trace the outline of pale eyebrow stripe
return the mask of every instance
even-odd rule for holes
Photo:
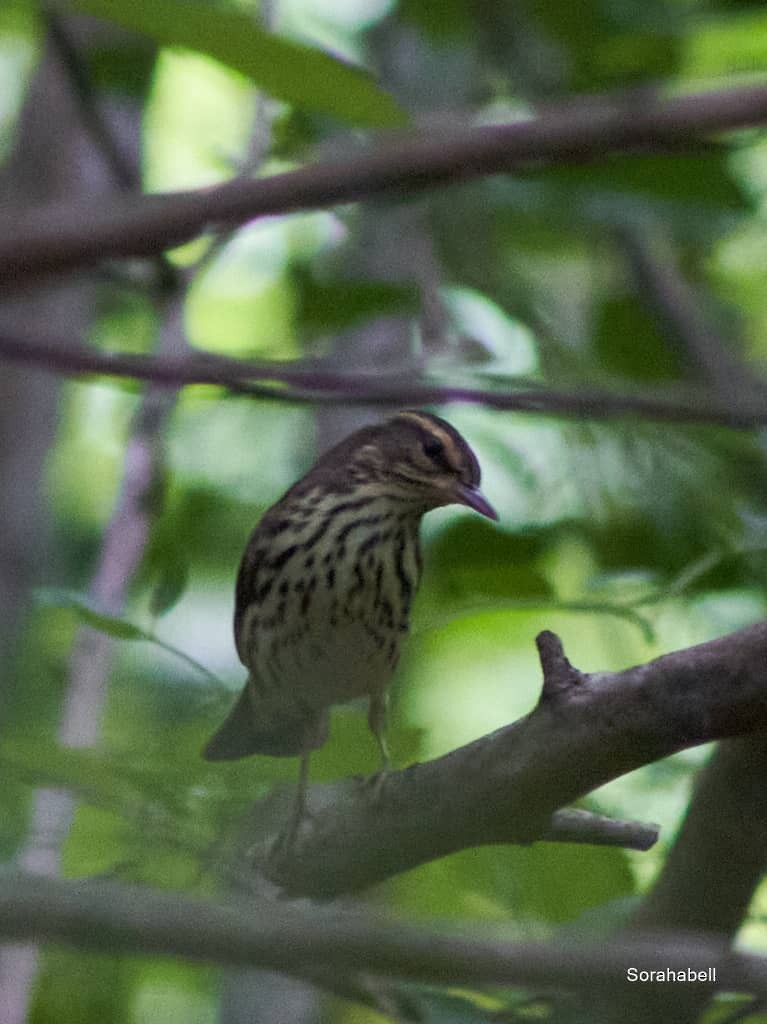
[[[438,438],[444,445],[447,462],[455,469],[460,469],[463,463],[462,454],[462,449],[452,435],[444,428],[434,422],[429,415],[407,411],[399,414],[397,418],[409,420],[427,432],[430,436]]]

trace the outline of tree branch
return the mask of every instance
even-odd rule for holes
[[[709,297],[697,290],[685,279],[669,243],[656,231],[652,234],[637,224],[628,224],[617,232],[635,279],[637,296],[655,318],[659,326],[681,352],[690,377],[708,384],[708,391],[726,398],[734,394],[751,396],[757,400],[764,400],[766,392],[765,385],[730,347],[715,325]]]
[[[308,965],[385,977],[409,978],[437,984],[509,984],[542,987],[558,986],[589,994],[626,991],[626,970],[630,965],[645,970],[717,969],[717,985],[728,990],[767,994],[767,960],[751,955],[730,953],[722,940],[701,935],[643,936],[604,945],[501,942],[478,937],[476,924],[471,936],[433,932],[365,913],[300,907],[263,900],[250,901],[246,907],[188,898],[164,891],[106,881],[60,881],[16,872],[0,874],[0,937],[65,943],[95,951],[155,953],[242,967],[261,966],[303,975]]]
[[[767,734],[724,741],[698,777],[692,799],[679,834],[650,893],[643,900],[624,933],[666,930],[669,935],[677,931],[697,930],[733,941],[767,867],[767,819],[764,814],[764,798],[767,781]],[[672,1020],[679,1024],[696,1022],[707,1000],[707,993],[700,989],[689,990],[681,1000],[679,990],[660,986],[624,1002],[622,1020],[628,1024],[649,1019]]]
[[[721,744],[701,774],[679,835],[665,863],[660,877],[631,920],[636,929],[703,930],[732,937],[740,926],[767,865],[767,818],[764,813],[765,789],[767,785],[767,735],[732,740]]]
[[[614,846],[643,852],[649,849],[657,842],[659,831],[658,826],[632,821],[610,818],[583,810],[570,808],[554,812],[548,825],[539,836],[540,841],[576,843],[605,846]]]
[[[544,633],[538,644],[544,651],[544,695],[533,712],[517,722],[435,760],[387,775],[375,802],[365,784],[347,782],[340,801],[334,786],[328,803],[326,787],[313,787],[309,798],[313,816],[289,851],[263,842],[253,850],[255,862],[267,877],[290,894],[325,898],[360,889],[422,863],[472,845],[535,841],[547,834],[555,811],[616,777],[685,748],[717,739],[767,730],[767,623],[760,623],[730,635],[620,672],[562,673],[556,636]]]
[[[435,383],[427,376],[415,379],[413,374],[347,373],[324,369],[321,361],[246,361],[205,354],[176,359],[130,354],[116,354],[72,345],[62,347],[52,342],[35,342],[0,334],[0,359],[70,376],[95,374],[141,380],[172,389],[185,385],[202,384],[221,386],[234,393],[293,403],[318,403],[353,405],[412,406],[458,402],[481,405],[494,410],[601,420],[629,416],[667,422],[723,426],[733,429],[747,429],[767,425],[767,402],[741,399],[735,404],[696,392],[622,393],[595,389],[566,390],[532,385],[526,379],[517,390],[509,390],[515,379],[504,380],[506,391]]]
[[[132,160],[126,157],[112,128],[102,113],[95,89],[85,61],[81,57],[80,50],[67,25],[67,19],[46,6],[42,4],[41,15],[52,44],[61,62],[78,109],[83,128],[92,141],[93,146],[102,158],[112,177],[121,189],[133,190],[140,188],[140,175]]]
[[[327,161],[251,182],[236,179],[215,188],[131,198],[119,197],[101,206],[65,204],[35,210],[0,221],[0,279],[17,287],[22,278],[93,265],[102,259],[152,255],[193,238],[213,224],[237,224],[258,216],[305,210],[449,184],[547,162],[583,162],[626,151],[698,150],[710,134],[762,124],[767,118],[767,86],[746,86],[723,91],[638,102],[629,96],[588,98],[549,109],[543,116],[519,122],[397,140],[346,160]]]

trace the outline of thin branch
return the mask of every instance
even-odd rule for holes
[[[644,936],[608,945],[516,943],[478,937],[475,924],[471,936],[433,932],[365,913],[291,906],[264,900],[252,900],[245,906],[193,899],[164,891],[99,880],[62,881],[14,872],[0,876],[0,934],[3,938],[63,942],[94,951],[156,953],[243,967],[266,967],[302,974],[308,964],[387,977],[409,978],[437,984],[510,984],[537,987],[556,985],[588,994],[626,991],[628,966],[649,970],[716,969],[716,983],[728,990],[767,995],[767,960],[755,956],[729,952],[725,942],[702,935]]]
[[[523,719],[433,761],[388,774],[375,800],[364,782],[311,788],[311,815],[290,851],[270,846],[261,829],[253,861],[275,883],[291,894],[325,898],[366,887],[417,865],[472,845],[536,841],[546,834],[554,812],[620,775],[689,747],[717,739],[767,730],[767,623],[761,623],[724,637],[623,671],[571,675],[570,681],[547,687],[547,698]],[[560,661],[552,655],[544,659],[546,675]],[[559,643],[550,633],[541,646]]]
[[[108,258],[153,255],[197,236],[211,225],[239,224],[258,216],[318,208],[394,194],[405,194],[543,163],[590,161],[629,151],[699,151],[711,134],[758,125],[767,120],[767,86],[760,85],[640,102],[628,96],[588,98],[549,109],[543,116],[529,120],[397,140],[346,160],[327,161],[255,181],[234,180],[215,188],[133,198],[118,197],[99,206],[66,204],[35,210],[0,221],[0,279],[16,287],[23,278],[88,266]]]
[[[610,846],[636,850],[643,852],[650,849],[657,841],[660,830],[658,826],[633,821],[610,818],[583,810],[570,808],[552,813],[549,826],[542,831],[539,841],[578,843],[591,845]]]
[[[193,384],[217,385],[236,393],[277,401],[297,403],[398,406],[440,404],[454,401],[481,405],[494,410],[601,420],[629,416],[668,422],[712,425],[744,430],[767,425],[767,403],[743,401],[733,404],[692,392],[676,393],[622,393],[593,389],[567,390],[531,385],[526,379],[523,388],[513,391],[438,384],[425,377],[415,380],[413,374],[342,373],[323,369],[319,361],[277,362],[254,362],[207,355],[185,357],[181,359],[104,352],[83,347],[59,346],[50,342],[33,342],[0,334],[0,359],[71,376],[94,374],[143,380],[168,389]],[[514,380],[505,379],[504,384],[508,389]]]
[[[83,127],[92,140],[95,149],[102,157],[117,185],[127,191],[136,191],[140,186],[140,177],[132,163],[123,152],[117,139],[102,113],[89,73],[76,45],[68,30],[65,19],[53,10],[43,5],[41,13],[54,47],[61,61],[77,104]]]
[[[740,399],[744,394],[763,401],[767,393],[764,382],[758,379],[731,348],[716,327],[703,299],[684,277],[670,245],[655,232],[652,237],[645,228],[632,224],[621,229],[618,234],[636,281],[637,295],[659,322],[659,326],[676,342],[693,377],[708,385],[711,392],[726,398],[737,394]]]
[[[129,193],[139,192],[141,187],[141,173],[124,151],[117,134],[103,111],[86,62],[83,58],[67,24],[67,19],[43,4],[41,11],[52,45],[59,58],[75,101],[83,128],[94,149],[100,156],[117,186],[123,191]],[[157,253],[153,262],[156,269],[156,285],[161,293],[167,295],[179,290],[181,286],[181,273],[164,253]]]

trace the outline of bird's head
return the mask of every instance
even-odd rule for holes
[[[349,454],[352,471],[364,476],[373,477],[386,486],[388,493],[422,511],[451,504],[462,504],[493,520],[498,519],[497,514],[479,489],[481,473],[477,458],[462,435],[446,421],[435,415],[420,411],[408,410],[396,414],[384,423],[359,431],[359,442]]]

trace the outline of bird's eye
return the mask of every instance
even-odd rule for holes
[[[435,438],[431,438],[423,442],[422,448],[425,455],[432,459],[436,459],[443,454],[444,448],[442,442]]]

